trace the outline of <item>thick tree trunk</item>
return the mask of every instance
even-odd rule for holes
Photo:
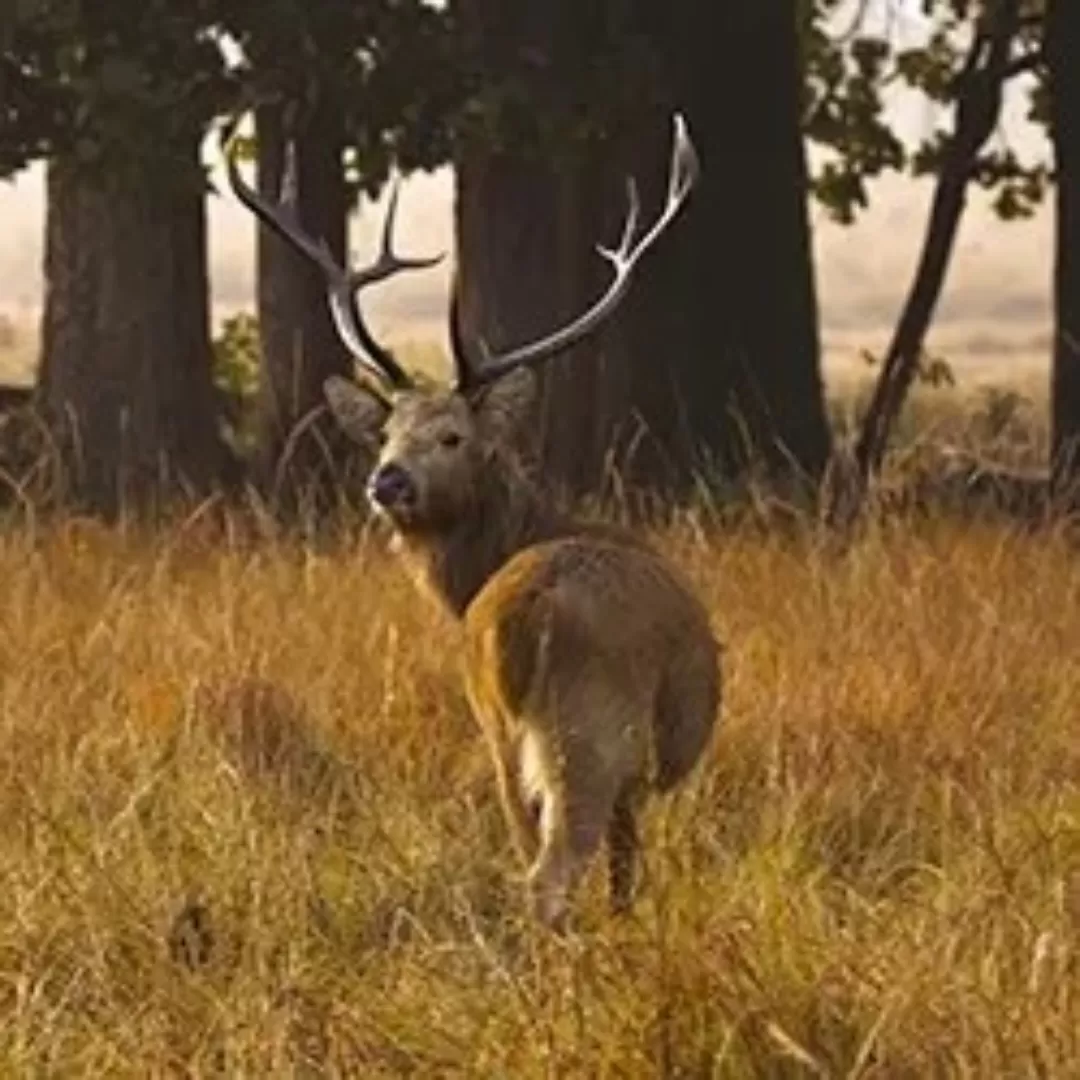
[[[456,290],[465,333],[480,336],[496,350],[544,335],[575,316],[593,296],[601,281],[592,242],[601,239],[601,224],[590,215],[595,164],[568,156],[557,162],[535,149],[493,147],[484,135],[465,148],[456,161],[455,231],[457,256]],[[609,334],[549,362],[542,372],[542,398],[538,415],[526,419],[538,427],[538,443],[549,479],[576,492],[596,487],[606,444],[610,442],[617,417],[614,381],[603,357]],[[506,5],[490,0],[457,0],[465,30],[489,86],[526,77],[537,113],[565,118],[567,84],[551,67],[565,53],[571,5],[564,2]]]
[[[1055,488],[1075,485],[1080,458],[1080,107],[1080,7],[1075,0],[1051,0],[1048,7],[1046,39],[1051,82],[1051,126],[1057,170],[1056,260],[1054,282],[1056,328],[1052,375],[1052,461]]]
[[[741,0],[715,11],[704,5],[689,5],[685,13],[669,8],[669,67],[674,73],[676,99],[686,111],[699,148],[703,170],[702,189],[670,251],[673,271],[663,303],[672,330],[663,337],[682,351],[680,398],[691,430],[727,473],[738,474],[759,465],[772,480],[792,473],[816,482],[829,459],[830,443],[820,370],[819,329],[807,202],[807,170],[799,110],[801,83],[795,2],[762,4],[756,0]],[[722,41],[723,63],[717,63],[717,40]]]
[[[684,111],[703,163],[703,178],[679,220],[642,265],[622,311],[600,337],[548,365],[540,421],[547,473],[575,491],[595,490],[613,463],[629,486],[685,491],[701,465],[733,478],[758,465],[771,475],[801,471],[816,479],[828,458],[829,442],[819,370],[816,312],[805,193],[806,169],[799,129],[796,26],[792,5],[744,4],[698,14],[699,5],[673,4],[670,19],[651,15],[650,36],[664,52],[672,83],[658,94]],[[620,122],[616,136],[581,159],[560,165],[472,146],[458,160],[457,227],[460,295],[466,326],[499,347],[536,336],[577,313],[597,295],[608,278],[593,244],[614,241],[625,210],[624,175],[637,175],[650,217],[662,206],[671,141],[670,108],[655,104]],[[558,48],[552,22],[539,19],[512,28],[533,52]],[[534,99],[566,97],[566,87],[539,85]],[[717,17],[724,23],[724,64],[716,63]],[[472,0],[474,25],[493,33],[475,12],[485,2]],[[518,53],[506,47],[504,25],[501,47],[511,62]]]
[[[560,173],[544,163],[476,146],[458,164],[455,220],[458,248],[457,288],[464,326],[469,334],[479,334],[495,349],[542,336],[575,316],[594,294],[597,278],[587,237],[596,225],[586,212],[590,183],[586,169],[569,168]],[[595,487],[617,415],[601,415],[614,398],[615,382],[605,362],[603,340],[574,350],[550,362],[543,371],[541,407],[536,421],[540,426],[540,443],[548,477],[577,491]]]
[[[60,161],[49,166],[40,400],[55,429],[55,440],[64,468],[66,495],[78,506],[110,517],[124,510],[146,509],[180,491],[205,493],[223,479],[230,460],[219,431],[217,397],[212,381],[209,333],[205,203],[192,140],[190,183],[83,173]]]
[[[335,424],[314,412],[324,405],[322,383],[331,374],[348,374],[352,364],[336,333],[328,311],[324,281],[315,267],[268,230],[260,227],[257,236],[257,301],[263,359],[259,417],[260,462],[266,487],[287,506],[295,508],[306,493],[321,502],[332,490],[349,450]],[[344,262],[347,210],[342,157],[342,132],[333,107],[326,103],[313,111],[296,135],[297,198],[300,221],[309,235],[325,238],[337,260]],[[256,111],[259,194],[274,201],[279,197],[285,157],[285,137],[281,106],[264,106]]]

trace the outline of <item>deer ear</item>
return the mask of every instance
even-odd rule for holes
[[[377,445],[381,429],[390,411],[390,405],[370,389],[341,376],[334,375],[327,378],[324,383],[324,393],[331,413],[344,432],[357,443],[369,448]]]
[[[513,440],[526,418],[536,397],[537,381],[534,372],[526,367],[517,367],[474,394],[471,404],[485,433],[494,438]]]

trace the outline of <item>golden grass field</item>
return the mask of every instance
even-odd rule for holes
[[[502,1077],[1074,1077],[1080,1069],[1080,563],[1068,534],[938,520],[874,526],[843,556],[806,529],[773,536],[743,525],[720,529],[690,513],[655,537],[706,597],[726,647],[723,722],[707,761],[676,801],[654,805],[646,819],[646,877],[632,918],[609,920],[599,861],[581,894],[576,931],[561,941],[529,923],[487,759],[458,685],[456,626],[420,599],[374,536],[307,545],[204,514],[151,534],[75,520],[0,526],[0,905],[0,1076]],[[1013,464],[1045,459],[1044,388],[1027,372],[1011,405],[993,391],[918,390],[898,438],[907,449],[924,437],[976,447]],[[839,417],[871,375],[853,365],[836,381]]]
[[[575,932],[560,941],[528,923],[488,764],[457,683],[455,626],[425,605],[373,537],[315,547],[180,524],[151,536],[74,521],[0,532],[0,876],[0,1073],[6,1076],[492,1077],[1075,1076],[1080,1052],[1080,564],[1066,536],[937,523],[875,527],[844,557],[804,535],[712,530],[689,516],[656,538],[705,596],[726,645],[722,729],[697,778],[672,805],[655,805],[647,817],[647,878],[631,919],[607,918],[600,865],[583,890]]]

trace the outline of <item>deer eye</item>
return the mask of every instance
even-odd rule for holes
[[[457,431],[449,431],[442,434],[439,439],[440,446],[449,449],[457,448],[462,442],[462,437]]]

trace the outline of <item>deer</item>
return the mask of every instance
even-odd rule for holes
[[[376,517],[388,524],[393,549],[422,589],[463,625],[464,696],[489,750],[503,816],[524,869],[528,911],[543,925],[564,933],[575,887],[602,846],[607,845],[610,912],[618,916],[632,910],[640,851],[639,816],[649,797],[675,791],[703,758],[717,724],[721,701],[721,649],[707,609],[669,559],[628,528],[584,520],[563,509],[527,466],[518,438],[535,397],[537,366],[597,333],[627,295],[635,268],[676,217],[699,176],[700,165],[683,116],[676,113],[666,203],[653,224],[641,232],[638,185],[627,178],[628,208],[618,247],[596,246],[613,270],[610,285],[581,315],[540,339],[498,354],[464,334],[454,289],[448,311],[454,378],[449,386],[421,385],[367,327],[359,300],[362,291],[399,273],[434,266],[444,255],[416,258],[397,255],[392,241],[401,180],[395,180],[389,193],[379,255],[369,266],[348,270],[302,228],[295,210],[295,184],[288,154],[280,198],[264,198],[245,182],[238,167],[231,130],[225,128],[221,143],[230,185],[239,201],[266,227],[311,260],[324,276],[329,309],[339,334],[365,378],[329,377],[323,385],[327,408],[343,431],[372,457],[365,493]]]

